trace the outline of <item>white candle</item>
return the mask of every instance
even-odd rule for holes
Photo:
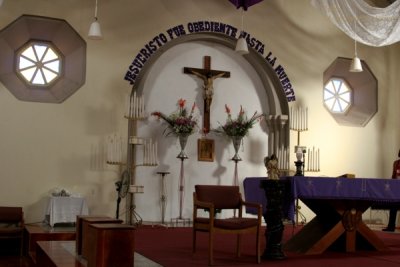
[[[135,118],[136,118],[137,114],[136,109],[137,103],[136,90],[134,93],[133,99],[133,103],[132,108],[133,112],[132,117]]]
[[[129,116],[129,95],[126,95],[125,98],[125,111],[124,115],[127,117]]]
[[[119,147],[119,162],[121,163],[123,162],[122,157],[123,159],[123,143],[122,136],[120,136]]]
[[[145,109],[144,98],[142,95],[142,117],[145,117]]]
[[[286,169],[289,170],[290,163],[288,162],[290,162],[290,158],[289,149],[285,148],[286,150]]]
[[[156,161],[155,150],[155,142],[152,142],[152,164],[155,165],[156,165]]]
[[[107,141],[107,161],[110,162],[111,158],[111,143],[110,136],[108,136]]]
[[[151,153],[150,155],[151,148],[150,150],[151,146],[151,141],[152,140],[148,139],[147,148],[147,164],[150,164],[151,162]]]
[[[145,162],[143,163],[148,164],[148,141],[146,138],[144,146],[145,153],[144,160]]]
[[[132,115],[132,110],[133,100],[131,96],[129,94],[129,98],[128,102],[129,100],[128,113],[128,117],[131,117]]]
[[[156,166],[157,164],[158,155],[157,150],[157,144],[158,146],[157,141],[155,141],[154,146],[155,151],[154,149],[155,160],[154,158],[155,162],[154,162]]]
[[[299,108],[300,123],[300,130],[303,130],[304,119],[303,114],[303,110],[300,106]]]
[[[137,107],[138,113],[138,117],[141,118],[142,114],[141,108],[142,104],[142,100],[141,96],[138,96],[138,102]],[[149,144],[150,146],[150,143]]]
[[[293,126],[293,107],[291,107],[290,110],[290,129],[291,129],[295,128]]]
[[[306,107],[306,130],[308,130],[308,107]]]

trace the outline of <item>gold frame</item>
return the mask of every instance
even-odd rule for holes
[[[203,139],[198,139],[198,161],[204,161],[213,162],[214,160],[214,156],[215,144],[213,139],[209,139],[201,138]]]

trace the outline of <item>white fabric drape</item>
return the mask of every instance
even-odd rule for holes
[[[392,44],[400,40],[400,0],[395,1],[390,5],[384,8],[373,7],[364,0],[311,0],[311,4],[329,17],[329,18],[336,26],[353,39],[361,43],[371,46],[384,46]]]

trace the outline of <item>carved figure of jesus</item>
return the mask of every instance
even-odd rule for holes
[[[214,92],[213,83],[214,80],[221,77],[225,75],[225,72],[222,72],[216,75],[212,76],[211,72],[206,74],[208,75],[204,75],[194,70],[189,70],[190,72],[203,80],[204,84],[203,86],[204,90],[203,97],[206,103],[206,111],[209,112]]]
[[[203,95],[204,101],[203,131],[206,135],[210,130],[210,111],[211,103],[213,98],[214,90],[213,83],[215,79],[220,78],[230,78],[230,72],[228,71],[215,70],[211,69],[211,56],[204,56],[204,69],[198,68],[184,67],[184,74],[190,74],[194,75],[203,80],[203,85],[204,91]]]

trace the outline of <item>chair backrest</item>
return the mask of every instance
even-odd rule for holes
[[[213,203],[216,209],[230,209],[239,208],[241,201],[241,195],[238,186],[232,186],[210,185],[195,185],[195,190],[197,199],[201,201]]]
[[[23,219],[23,212],[22,207],[0,207],[0,222],[21,222]]]

